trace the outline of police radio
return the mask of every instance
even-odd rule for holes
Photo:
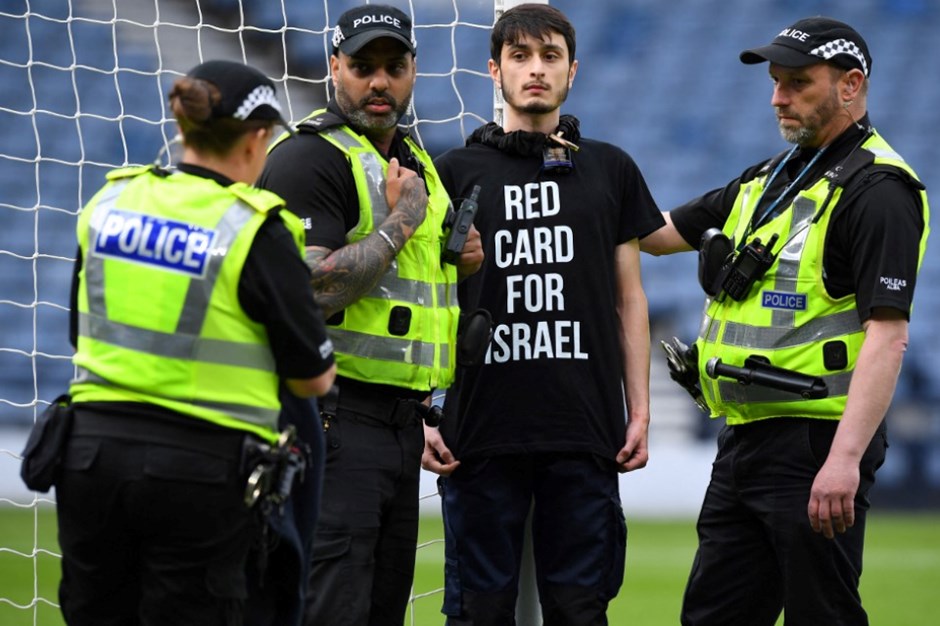
[[[444,262],[455,265],[459,258],[469,235],[470,229],[478,209],[477,199],[481,189],[480,185],[474,185],[470,197],[463,200],[458,211],[449,211],[444,222],[444,227],[450,229],[442,252],[442,258]]]
[[[724,276],[721,283],[722,291],[736,301],[741,301],[746,298],[752,286],[760,279],[773,263],[776,257],[771,249],[778,239],[778,235],[774,234],[766,244],[762,244],[760,238],[755,238],[736,254],[723,269]]]

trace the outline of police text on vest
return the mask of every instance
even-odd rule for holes
[[[211,248],[216,236],[216,231],[191,224],[112,208],[105,216],[92,248],[92,254],[155,266],[195,276],[205,276]]]

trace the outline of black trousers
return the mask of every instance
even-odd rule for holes
[[[402,626],[413,582],[419,518],[418,501],[421,456],[424,444],[423,429],[415,414],[406,423],[393,426],[363,413],[344,409],[341,390],[340,408],[326,431],[327,454],[320,513],[315,539],[305,622],[309,626]]]
[[[92,416],[77,408],[72,437],[67,446],[63,471],[56,488],[59,541],[62,551],[62,575],[59,597],[65,622],[71,626],[189,626],[236,626],[241,624],[246,591],[245,563],[254,533],[253,517],[242,501],[246,482],[239,465],[244,434],[221,428],[189,428],[180,424],[149,424],[144,420]]]
[[[855,526],[831,540],[812,530],[806,513],[812,484],[827,455],[838,423],[824,420],[776,418],[747,425],[722,428],[718,440],[718,452],[698,522],[699,546],[685,593],[681,621],[684,626],[773,626],[783,609],[786,626],[863,626],[869,624],[858,593],[869,490],[874,482],[876,469],[883,463],[887,446],[884,425],[877,431],[860,464],[860,486],[855,499]]]

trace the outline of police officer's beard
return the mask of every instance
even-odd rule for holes
[[[411,98],[411,94],[400,103],[388,93],[373,93],[361,99],[358,103],[354,103],[340,83],[336,85],[336,99],[341,109],[354,127],[366,133],[370,131],[381,131],[394,128],[409,109]],[[381,98],[392,108],[389,112],[384,114],[369,113],[364,109],[372,99]]]
[[[780,134],[786,141],[803,147],[810,146],[817,146],[817,138],[822,130],[831,124],[833,119],[841,112],[837,95],[834,90],[829,100],[822,102],[809,115],[797,117],[800,123],[798,128],[785,127],[781,121],[779,125]]]

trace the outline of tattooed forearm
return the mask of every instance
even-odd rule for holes
[[[311,281],[317,301],[327,318],[344,309],[372,290],[389,267],[395,256],[387,241],[376,231],[361,240],[334,251],[321,247],[311,247],[306,250],[306,261],[311,270]],[[379,227],[393,243],[397,252],[401,250],[417,227],[414,216],[404,211],[395,211]],[[404,195],[399,202],[399,207],[408,202]]]
[[[425,219],[428,200],[423,181],[418,176],[403,181],[395,205],[383,223],[378,226],[375,232],[358,241],[333,251],[323,247],[308,247],[306,254],[306,261],[311,270],[311,281],[318,303],[328,318],[358,300],[373,289],[399,252]]]
[[[314,289],[315,297],[327,318],[347,307],[372,289],[387,269],[393,257],[388,245],[374,232],[360,241],[331,252],[329,249],[315,247],[307,249],[306,260],[311,269],[311,283]]]

